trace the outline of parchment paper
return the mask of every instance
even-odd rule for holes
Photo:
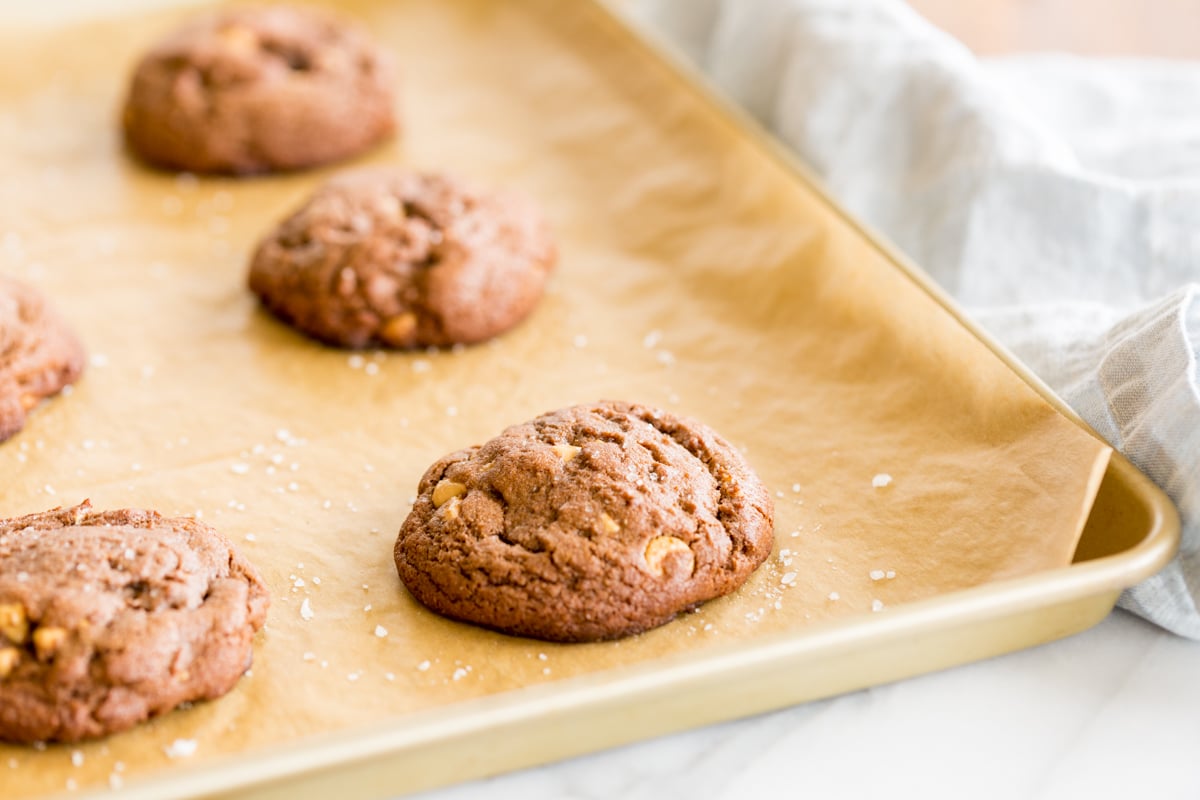
[[[455,352],[353,355],[315,345],[261,313],[244,287],[247,255],[255,240],[331,171],[240,181],[181,178],[144,169],[123,154],[114,124],[127,72],[140,50],[187,13],[170,12],[52,31],[7,30],[0,38],[0,269],[44,287],[73,320],[91,352],[91,368],[72,393],[42,407],[19,436],[0,447],[0,512],[6,517],[90,498],[99,508],[134,506],[198,515],[230,536],[263,571],[275,598],[268,625],[257,643],[253,670],[228,697],[173,714],[103,742],[43,751],[0,745],[0,780],[5,798],[131,781],[140,774],[361,724],[521,686],[804,627],[1069,563],[1109,450],[1055,411],[804,187],[583,3],[405,0],[347,5],[369,23],[403,68],[404,136],[359,161],[451,169],[491,184],[516,186],[542,201],[562,243],[561,269],[532,319],[491,344]],[[396,580],[390,549],[422,470],[438,456],[549,409],[599,398],[643,400],[705,420],[741,447],[777,497],[777,553],[742,590],[658,630],[620,643],[556,646],[484,632],[436,617],[414,604]],[[172,761],[165,749],[177,739],[196,740],[196,754]]]

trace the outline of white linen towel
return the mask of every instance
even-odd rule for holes
[[[962,44],[930,25],[900,0],[635,0],[635,14],[674,43],[723,89],[796,151],[850,211],[887,235],[1174,500],[1184,521],[1181,552],[1164,571],[1123,594],[1121,605],[1180,635],[1200,639],[1200,388],[1196,382],[1200,334],[1200,278],[1200,65],[1139,60],[1093,60],[1054,55],[977,59]]]

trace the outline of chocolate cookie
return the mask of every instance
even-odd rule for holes
[[[0,521],[0,739],[19,742],[74,741],[118,732],[188,701],[216,698],[230,690],[251,663],[251,636],[263,625],[269,602],[267,590],[255,570],[236,553],[226,539],[208,526],[190,518],[165,518],[150,510],[93,511],[86,501],[79,506]]]
[[[305,333],[326,343],[354,348],[373,346],[404,348],[478,342],[507,330],[529,314],[539,299],[556,258],[555,248],[538,211],[519,195],[486,193],[445,175],[374,169],[349,172],[331,180],[259,245],[250,265],[249,285],[271,312]]]
[[[78,379],[84,368],[84,352],[78,340],[63,320],[49,306],[41,293],[22,283],[0,276],[0,442],[12,437],[23,427],[27,414],[43,399],[59,392],[62,388]]]
[[[697,422],[635,404],[606,402],[561,409],[512,427],[485,444],[446,455],[424,473],[414,507],[401,529],[393,551],[399,575],[414,597],[439,614],[509,633],[556,641],[576,642],[621,637],[661,625],[682,611],[737,589],[768,556],[773,544],[773,505],[769,494],[740,454],[712,430]]]
[[[224,10],[183,27],[153,48],[135,68],[123,114],[124,134],[131,149],[153,165],[197,172],[243,174],[297,169],[347,158],[386,138],[394,129],[393,99],[386,59],[361,28],[332,13],[311,8],[267,6]]]

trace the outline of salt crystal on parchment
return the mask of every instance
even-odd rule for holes
[[[194,739],[175,739],[172,744],[164,748],[164,751],[168,757],[172,759],[181,758],[186,758],[194,755],[198,747],[198,742]]]

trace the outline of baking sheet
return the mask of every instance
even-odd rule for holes
[[[232,694],[98,743],[38,751],[0,745],[0,770],[6,797],[130,782],[143,774],[388,719],[498,692],[804,627],[1068,564],[1108,457],[1108,449],[1053,409],[823,203],[656,65],[628,57],[618,33],[586,3],[405,0],[341,5],[368,22],[403,67],[404,136],[357,162],[449,168],[491,184],[516,186],[542,201],[563,245],[560,272],[531,320],[495,342],[458,352],[354,355],[317,346],[262,314],[244,288],[245,263],[254,240],[332,171],[243,181],[181,178],[145,170],[122,154],[115,123],[125,76],[138,51],[188,13],[161,13],[61,30],[0,35],[0,269],[46,288],[76,324],[93,357],[89,372],[71,394],[40,409],[20,436],[0,448],[1,513],[12,516],[90,497],[97,507],[143,506],[201,516],[230,536],[263,571],[275,600],[251,673]],[[422,470],[436,457],[548,409],[604,397],[646,401],[705,420],[741,447],[777,497],[777,553],[742,590],[658,630],[624,642],[562,646],[500,636],[436,618],[403,593],[391,563],[391,546]],[[196,740],[196,754],[173,760],[166,751],[175,739]],[[315,616],[299,616],[306,597]]]

